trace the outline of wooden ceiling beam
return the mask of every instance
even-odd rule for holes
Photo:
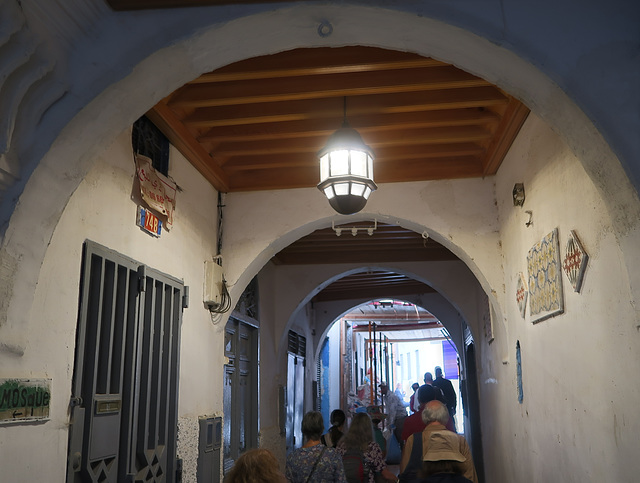
[[[471,126],[451,126],[453,127],[426,129],[415,129],[398,132],[383,131],[375,133],[361,133],[364,141],[375,150],[382,147],[397,146],[403,147],[436,144],[443,144],[460,142],[465,143],[488,140],[490,136],[489,132],[481,127]],[[326,139],[319,137],[307,137],[305,138],[293,138],[284,142],[280,139],[255,142],[232,142],[219,144],[216,150],[217,155],[223,157],[246,156],[256,156],[260,157],[271,154],[304,153],[317,153],[322,147]]]
[[[444,158],[451,157],[472,156],[481,157],[486,149],[476,143],[466,142],[459,143],[439,144],[431,144],[427,147],[417,150],[415,146],[389,146],[377,147],[375,151],[376,157],[374,164],[374,175],[377,166],[381,163],[402,161],[409,160],[421,160],[429,158]]]
[[[350,53],[342,57],[338,52],[340,48],[324,49],[328,53],[323,55],[321,48],[314,50],[313,55],[306,54],[296,59],[288,58],[280,66],[274,60],[277,55],[253,59],[246,63],[241,62],[204,74],[190,82],[186,85],[281,78],[296,77],[303,77],[317,75],[328,75],[362,73],[372,73],[382,71],[408,70],[429,67],[446,66],[447,64],[434,59],[415,56],[398,60],[394,51],[387,59],[380,58],[380,53],[371,58],[362,57],[363,50],[358,49],[358,53]]]
[[[186,127],[174,116],[173,111],[161,102],[145,114],[167,137],[170,141],[189,161],[212,185],[217,190],[223,192],[229,192],[229,187],[228,176],[223,172],[217,163],[203,147],[193,137]]]
[[[212,108],[198,108],[182,120],[187,125],[204,127],[237,126],[276,122],[299,121],[327,118],[335,120],[335,127],[342,123],[343,105],[343,98],[328,98],[323,100],[308,100],[283,103],[264,103],[256,105],[223,106]],[[351,99],[348,108],[348,119],[353,127],[358,128],[358,123],[350,122],[359,116],[450,110],[481,108],[497,105],[506,105],[510,100],[496,89],[485,87],[461,89],[448,92],[436,91],[416,93],[410,96],[405,93]]]
[[[280,189],[303,188],[315,187],[319,180],[318,168],[293,167],[295,168],[264,170],[250,170],[229,176],[229,180],[230,190],[237,191],[249,191],[269,189],[271,190]],[[325,196],[318,192],[321,197]]]
[[[528,116],[530,111],[526,106],[515,99],[511,99],[508,105],[505,113],[487,150],[487,154],[483,162],[484,167],[483,176],[495,174]]]
[[[351,74],[325,75],[318,75],[302,77],[285,77],[244,81],[219,82],[214,84],[188,84],[177,91],[171,98],[170,105],[181,107],[221,106],[314,99],[334,97],[370,95],[465,88],[492,85],[488,82],[452,66],[445,65],[436,67],[420,68],[404,72],[402,76],[391,70],[379,71],[374,77],[368,72],[359,72]]]
[[[459,109],[446,111],[432,111],[401,113],[386,113],[354,116],[350,116],[349,123],[353,126],[357,126],[358,132],[374,132],[382,130],[399,130],[419,128],[498,124],[500,119],[497,115],[486,110],[472,109]],[[321,119],[305,119],[298,121],[292,121],[215,127],[198,137],[198,142],[251,141],[284,139],[314,135],[327,137],[337,130],[341,125],[336,118],[325,118]],[[193,128],[208,127],[203,124],[195,123],[186,123]]]
[[[472,178],[482,176],[482,157],[461,156],[449,158],[426,158],[422,160],[411,160],[401,163],[382,163],[376,168],[375,179],[378,184],[394,182],[404,182],[414,180],[426,180]],[[315,187],[319,180],[318,166],[314,163],[300,164],[296,166],[277,168],[266,167],[262,169],[228,170],[230,191],[252,191],[269,189],[282,189]]]

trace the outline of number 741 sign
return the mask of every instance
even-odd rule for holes
[[[156,216],[148,210],[142,207],[138,206],[137,219],[137,225],[141,227],[141,228],[154,236],[159,237],[161,233],[162,221]]]

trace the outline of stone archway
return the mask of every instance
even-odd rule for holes
[[[123,70],[106,71],[99,85],[81,84],[73,88],[78,90],[81,105],[56,104],[63,127],[43,159],[25,160],[34,169],[13,187],[14,198],[4,202],[5,217],[12,216],[1,247],[3,293],[21,295],[4,297],[0,321],[9,317],[20,320],[28,311],[39,263],[46,249],[46,244],[70,195],[88,170],[92,158],[117,133],[164,95],[201,73],[233,61],[295,47],[331,46],[360,44],[412,51],[454,63],[503,87],[523,100],[532,110],[561,132],[574,150],[582,152],[581,160],[608,203],[617,227],[623,235],[637,217],[637,210],[628,210],[627,196],[631,186],[618,162],[591,123],[562,91],[547,76],[517,55],[475,34],[411,12],[374,7],[348,6],[329,6],[321,7],[301,5],[267,12],[257,6],[234,13],[226,12],[227,23],[206,25],[204,18],[190,18],[187,11],[173,15],[183,23],[171,33],[158,34],[167,18],[156,15],[157,25],[142,22],[154,34],[150,49],[132,51],[127,59],[137,67],[126,75]],[[44,123],[49,135],[35,138],[37,132],[25,131],[26,135],[33,134],[35,143],[32,153],[36,156],[51,139],[52,125]],[[315,29],[321,20],[328,20],[334,27],[332,36],[319,37]],[[116,24],[104,25],[104,34],[114,36],[123,35]],[[88,45],[96,53],[104,46]],[[603,169],[607,169],[608,177],[598,176]],[[20,192],[20,205],[13,205]],[[168,65],[172,66],[171,75],[166,75]],[[451,20],[451,15],[440,14],[446,20]],[[114,44],[108,48],[111,52],[119,46]],[[80,68],[72,62],[69,69]],[[212,45],[226,48],[211,49]]]

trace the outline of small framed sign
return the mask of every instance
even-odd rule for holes
[[[145,231],[154,236],[159,237],[161,234],[162,225],[162,221],[155,215],[151,211],[140,206],[138,206],[137,219],[136,223]]]
[[[51,396],[50,383],[51,385],[51,379],[0,379],[0,423],[21,422],[44,420],[48,420]]]

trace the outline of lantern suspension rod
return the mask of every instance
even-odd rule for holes
[[[345,95],[343,98],[343,122],[342,126],[344,127],[348,127],[347,114],[347,98]]]

